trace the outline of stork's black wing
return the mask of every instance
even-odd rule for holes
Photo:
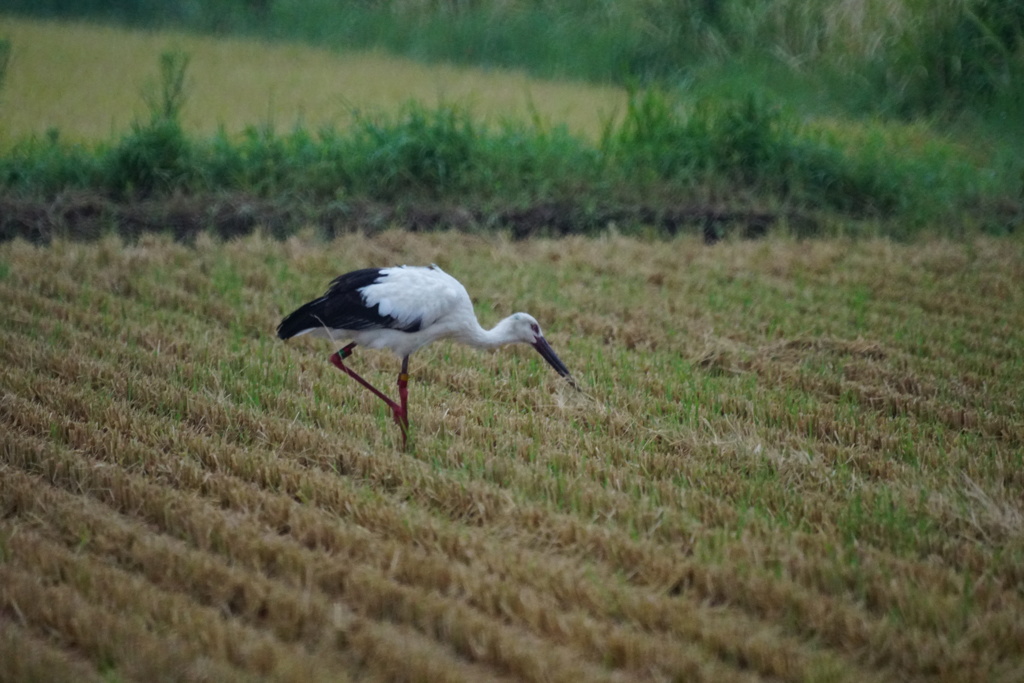
[[[379,282],[384,275],[381,269],[370,269],[353,271],[337,277],[331,284],[324,296],[305,304],[284,318],[277,329],[280,339],[287,339],[310,330],[326,328],[337,330],[360,330],[390,328],[411,332],[419,330],[421,321],[403,325],[394,317],[380,314],[378,305],[368,306],[361,290]]]

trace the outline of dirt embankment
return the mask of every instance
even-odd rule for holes
[[[35,242],[46,242],[56,237],[90,239],[112,232],[131,238],[147,232],[168,232],[185,241],[200,232],[212,232],[226,238],[242,235],[261,229],[277,236],[285,236],[304,226],[316,226],[328,236],[356,231],[368,233],[396,227],[416,231],[450,229],[470,231],[491,229],[508,231],[517,239],[540,235],[555,236],[598,233],[612,227],[628,232],[639,226],[672,235],[686,232],[701,234],[709,244],[729,235],[757,239],[781,221],[802,234],[814,234],[818,227],[814,218],[799,214],[781,214],[757,210],[724,210],[716,207],[693,205],[660,206],[650,205],[585,206],[566,201],[543,201],[531,204],[470,206],[434,201],[392,204],[363,200],[312,205],[307,203],[272,200],[244,195],[176,196],[132,202],[117,202],[95,194],[65,194],[51,200],[0,197],[0,241],[20,237]]]

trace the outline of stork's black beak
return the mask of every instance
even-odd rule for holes
[[[568,369],[551,347],[544,337],[538,335],[533,344],[534,347],[547,362],[577,390],[580,390],[580,388]]]

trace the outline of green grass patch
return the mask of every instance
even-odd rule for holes
[[[470,109],[455,104],[429,108],[411,101],[397,115],[357,113],[349,127],[277,131],[272,126],[250,127],[240,136],[221,131],[209,139],[186,134],[181,123],[188,56],[170,51],[161,58],[159,87],[145,95],[150,117],[136,121],[127,134],[111,143],[64,145],[57,131],[18,143],[0,159],[0,187],[13,196],[45,200],[66,192],[95,193],[119,202],[185,195],[242,194],[294,205],[339,205],[364,199],[386,203],[428,201],[473,207],[557,202],[563,209],[561,232],[585,232],[606,227],[609,210],[654,202],[655,209],[622,220],[627,231],[657,223],[658,207],[707,205],[728,196],[727,207],[785,212],[824,212],[859,221],[876,221],[881,232],[903,237],[946,220],[946,235],[980,227],[1000,231],[1013,228],[1004,208],[1016,203],[1020,182],[993,178],[989,171],[955,155],[954,147],[930,141],[911,154],[893,155],[880,132],[852,145],[825,131],[800,124],[793,113],[763,97],[684,99],[658,89],[633,90],[622,117],[609,117],[595,143],[535,117],[531,123],[507,121],[497,126],[480,123]],[[970,210],[975,214],[966,226],[961,219]]]

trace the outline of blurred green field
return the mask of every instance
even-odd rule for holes
[[[512,241],[443,233],[393,232],[326,243],[308,232],[282,242],[258,237],[188,246],[157,237],[33,246],[19,240],[0,244],[0,434],[0,680],[409,680],[1016,681],[1024,674],[1024,544],[1022,387],[1024,383],[1024,244],[1016,238],[898,244],[880,240],[726,242],[710,250],[692,238],[653,243],[623,238]],[[466,283],[486,326],[516,309],[532,312],[586,391],[576,395],[528,348],[480,353],[442,342],[412,356],[412,448],[406,453],[383,405],[328,364],[329,346],[314,340],[280,343],[273,331],[282,314],[323,291],[331,277],[352,267],[436,262]],[[383,387],[393,382],[398,360],[385,353],[357,349],[351,364]]]
[[[429,66],[379,53],[339,54],[311,47],[227,38],[210,38],[172,32],[133,31],[84,23],[31,21],[0,15],[0,37],[11,40],[13,54],[7,82],[0,94],[0,145],[8,146],[15,141],[53,129],[70,141],[105,141],[125,131],[133,121],[146,118],[147,108],[142,95],[157,90],[156,65],[161,54],[173,49],[189,55],[188,104],[181,123],[189,133],[211,135],[221,127],[233,134],[251,126],[271,125],[286,131],[299,124],[313,130],[326,126],[345,127],[354,111],[394,112],[412,100],[428,106],[455,102],[473,111],[482,121],[529,121],[535,116],[567,127],[578,134],[596,137],[604,120],[623,109],[626,97],[624,89],[533,79],[515,71],[448,66]]]

